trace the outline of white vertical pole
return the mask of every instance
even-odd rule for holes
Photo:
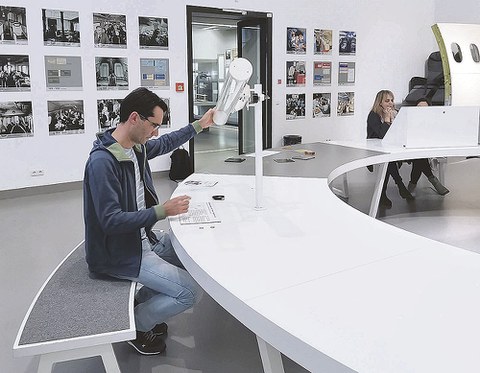
[[[264,209],[263,202],[263,151],[262,116],[262,103],[264,99],[262,92],[262,84],[254,84],[254,91],[258,96],[259,98],[258,102],[253,105],[254,109],[255,125],[255,209],[260,210]]]

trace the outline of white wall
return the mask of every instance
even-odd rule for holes
[[[435,23],[463,23],[480,24],[480,1],[476,0],[462,0],[458,1],[444,0],[435,0]]]
[[[273,13],[273,146],[279,146],[283,135],[293,133],[302,135],[304,142],[332,139],[355,139],[365,137],[365,120],[376,92],[383,88],[391,88],[400,102],[407,93],[409,79],[413,76],[423,76],[425,58],[437,48],[430,28],[441,11],[434,6],[438,3],[443,7],[448,1],[422,1],[386,2],[378,0],[360,0],[344,3],[333,0],[316,1],[296,0],[294,10],[291,2],[272,0],[208,0],[200,1],[142,0],[132,1],[88,0],[66,4],[64,0],[20,0],[14,5],[27,7],[28,46],[1,46],[3,54],[30,54],[32,91],[25,93],[1,93],[1,101],[20,100],[32,100],[35,125],[35,137],[15,139],[0,139],[0,156],[3,160],[0,181],[1,190],[82,180],[85,161],[97,130],[96,100],[100,98],[121,98],[127,93],[121,91],[99,92],[95,85],[94,57],[104,55],[125,56],[129,59],[130,90],[140,85],[138,70],[139,57],[170,58],[170,89],[156,91],[161,97],[170,97],[174,129],[182,126],[188,119],[188,104],[187,93],[177,93],[174,89],[175,82],[187,83],[186,28],[186,5],[192,5],[242,9]],[[321,91],[311,86],[312,62],[318,59],[313,53],[313,28],[329,28],[334,30],[334,43],[338,41],[338,30],[352,30],[357,32],[357,55],[344,59],[355,61],[357,68],[356,84],[351,88],[355,93],[355,115],[351,117],[336,117],[335,111],[338,89],[336,85],[338,54],[331,57],[333,64],[333,85],[327,89],[332,93],[332,118],[310,119],[312,93]],[[82,48],[44,47],[42,38],[41,8],[72,10],[80,11]],[[43,55],[81,55],[83,68],[83,92],[46,92]],[[57,136],[48,136],[46,101],[57,99],[84,99],[86,126],[84,134]],[[127,15],[128,33],[128,50],[102,50],[93,48],[92,12],[102,12]],[[285,54],[286,26],[307,28],[308,52],[300,58],[307,61],[307,86],[302,88],[285,88],[285,62],[292,57]],[[147,51],[138,49],[137,17],[146,15],[169,18],[169,51]],[[307,99],[307,119],[285,121],[285,94],[305,91]],[[169,168],[169,159],[167,154],[152,163],[154,170],[165,170]],[[31,169],[45,169],[45,176],[30,177]],[[468,1],[469,7],[477,7],[477,1]],[[276,84],[279,78],[283,84]]]

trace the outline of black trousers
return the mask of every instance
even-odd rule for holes
[[[423,159],[418,159],[412,160],[412,168],[410,176],[410,182],[416,184],[418,181],[422,173],[428,178],[432,177],[433,175],[430,165],[427,158]]]
[[[399,185],[403,184],[403,181],[399,173],[397,162],[389,162],[387,168],[385,179],[382,190],[382,194],[383,196],[386,192],[387,187],[390,176],[392,177],[397,185]]]

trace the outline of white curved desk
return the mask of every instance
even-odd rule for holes
[[[204,225],[180,225],[178,218],[170,218],[174,245],[184,265],[204,289],[229,312],[257,335],[265,372],[282,371],[279,351],[312,372],[480,372],[480,355],[477,350],[480,337],[480,299],[480,258],[478,254],[428,239],[380,222],[348,206],[330,191],[329,182],[344,172],[373,163],[428,156],[459,155],[456,151],[436,149],[398,152],[386,153],[355,149],[329,144],[300,145],[304,149],[315,149],[316,159],[288,164],[274,164],[271,159],[265,159],[265,174],[293,174],[297,177],[268,176],[264,177],[264,201],[266,210],[254,211],[254,176],[227,174],[226,165],[219,165],[221,174],[194,174],[186,180],[219,181],[213,188],[180,184],[174,195],[187,194],[192,197],[191,203],[211,201],[222,222]],[[231,173],[248,173],[253,165],[249,160],[230,169]],[[465,148],[462,155],[479,155],[479,148]],[[212,201],[212,194],[225,194],[225,201]]]

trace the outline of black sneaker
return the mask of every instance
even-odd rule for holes
[[[152,332],[159,336],[166,335],[168,332],[168,325],[165,323],[161,323],[156,325],[155,326],[152,330]]]
[[[163,339],[152,331],[144,332],[137,331],[137,339],[127,342],[134,348],[141,354],[146,355],[154,355],[159,354],[165,351],[166,345]]]
[[[156,324],[155,326],[152,330],[152,332],[160,336],[161,335],[166,335],[168,332],[168,325],[165,323],[159,323],[161,324]],[[140,304],[139,303],[135,298],[134,301],[134,307],[135,307]]]

